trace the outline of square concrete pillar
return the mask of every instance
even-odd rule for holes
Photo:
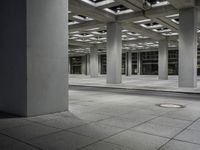
[[[90,75],[90,55],[88,53],[86,56],[87,61],[86,59],[87,63],[87,70],[86,74],[89,75]]]
[[[82,70],[82,74],[85,75],[87,74],[87,58],[86,57],[88,56],[84,55],[86,56],[82,56],[82,67],[81,65]]]
[[[1,70],[0,79],[0,111],[16,114],[22,116],[32,116],[64,111],[68,109],[68,41],[67,37],[68,33],[67,23],[68,19],[68,7],[67,0],[6,0],[8,1],[3,1],[0,7],[1,11],[0,15],[2,24],[0,24],[1,33],[0,38],[2,44],[0,44],[1,53],[0,58],[0,66]]]
[[[98,77],[98,48],[96,46],[92,46],[90,49],[90,74],[92,78]]]
[[[158,78],[161,80],[168,80],[168,41],[166,40],[160,40],[159,42],[158,55],[159,53],[158,60]]]
[[[127,76],[131,76],[132,74],[132,53],[131,52],[127,52],[126,57],[127,61],[126,59],[126,62],[127,65],[126,70],[127,68],[126,73]]]
[[[141,75],[141,53],[139,51],[137,54],[137,75]]]
[[[180,10],[180,15],[179,20],[180,18],[179,31],[180,29],[179,34],[179,87],[197,87],[197,12],[196,8],[186,8]]]
[[[121,72],[122,64],[122,42],[121,35],[122,37],[121,27],[119,23],[108,23],[107,26],[107,83],[114,84],[120,84],[122,81],[122,70]]]

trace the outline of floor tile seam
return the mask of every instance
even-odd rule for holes
[[[147,122],[147,124],[159,125],[162,126],[171,127],[179,129],[183,129],[188,126],[187,124],[185,127],[177,127],[179,126],[165,124],[152,122],[151,121],[154,121],[152,120]],[[188,124],[189,124],[189,123],[188,122]]]
[[[30,146],[39,150],[43,150],[43,149],[28,142],[23,140],[21,140],[17,138],[10,136],[6,134],[0,133],[0,134],[5,136],[13,140],[17,141],[26,145]]]
[[[11,127],[0,129],[0,134],[1,132],[1,131],[8,130],[8,129],[12,129],[20,127],[24,127],[32,124],[30,123],[32,122],[26,124],[20,125],[19,125]]]
[[[38,123],[47,127],[56,128],[54,129],[64,130],[78,127],[85,125],[87,125],[91,123],[89,122],[85,123],[84,121],[84,123],[76,126],[65,128],[61,128],[50,125],[45,124],[41,123]]]
[[[35,123],[42,126],[51,128],[59,130],[62,130],[62,128],[56,128],[58,127],[48,125],[41,122],[37,122],[36,120],[36,122],[34,121],[31,123]],[[52,120],[53,120],[53,119],[52,118]],[[49,120],[48,119],[48,121],[49,121]],[[45,122],[46,122],[46,121],[45,120]]]
[[[192,122],[195,120],[187,120],[178,118],[174,118],[163,115],[161,115],[161,117],[171,119],[183,121]]]
[[[108,141],[104,141],[104,139],[102,139],[100,140],[95,142],[82,147],[77,149],[77,150],[81,150],[88,147],[92,145],[94,145],[98,143],[103,142],[105,143],[114,145],[119,147],[128,148],[128,150],[134,150],[132,148],[122,145],[114,143]]]
[[[170,119],[177,119],[177,120],[190,121],[190,122],[193,122],[194,120],[179,119],[181,118],[169,117],[169,116],[161,115],[162,116],[167,118],[170,118]],[[195,119],[196,120],[196,119]]]
[[[196,143],[188,141],[186,141],[178,139],[171,139],[175,141],[180,141],[181,142],[193,144],[198,145],[200,146],[200,143]]]
[[[164,136],[151,133],[143,131],[134,130],[130,130],[130,131],[135,132],[142,133],[150,135],[159,137],[164,138],[171,139],[171,137]]]
[[[190,123],[189,125],[184,128],[170,139],[170,141],[168,141],[168,142],[164,144],[160,147],[157,149],[159,150],[163,147],[168,143],[173,140],[178,140],[174,138],[177,136],[186,130],[188,130],[186,129],[190,126],[200,118],[199,116],[199,118]]]
[[[102,139],[101,140],[103,141],[113,136],[117,135],[126,131],[132,131],[129,129],[135,128],[133,127],[129,128],[128,128],[118,132],[109,136]],[[142,122],[141,124],[143,124]]]

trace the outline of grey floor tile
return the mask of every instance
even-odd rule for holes
[[[179,141],[173,140],[171,141],[161,148],[160,150],[200,150],[200,145],[190,143]]]
[[[86,125],[71,129],[69,130],[75,133],[79,133],[78,134],[87,136],[92,137],[98,139],[102,139],[108,137],[117,133],[121,132],[124,129],[109,126],[107,125],[95,123],[91,123],[93,124]]]
[[[78,113],[80,114],[76,114],[75,117],[81,120],[86,121],[96,121],[108,118],[111,116],[101,114],[91,113]]]
[[[176,119],[172,118],[164,117],[159,117],[157,118],[156,118],[150,121],[150,123],[158,124],[163,125],[171,126],[173,127],[184,128],[191,124],[193,122],[189,121]]]
[[[34,147],[24,143],[18,141],[3,135],[0,135],[0,150],[38,150],[38,149]]]
[[[192,129],[197,130],[200,132],[200,120],[199,120],[195,122],[190,126],[189,125],[188,129]]]
[[[0,130],[11,128],[19,126],[21,126],[31,123],[25,119],[21,118],[3,118],[1,119],[0,120]]]
[[[193,130],[190,129],[186,130],[181,133],[174,138],[177,139],[179,140],[193,143],[200,144],[200,131],[196,130]]]
[[[33,123],[30,125],[22,126],[8,129],[4,130],[1,130],[0,133],[2,133],[11,137],[13,137],[17,139],[24,140],[26,141],[31,139],[37,137],[44,135],[53,133],[59,131],[58,129],[53,128],[38,124]]]
[[[133,150],[156,150],[161,146],[167,142],[169,141],[169,139],[160,137],[147,134],[143,133],[136,132],[130,131],[126,131],[111,137],[105,140],[105,141],[110,142],[115,144],[119,144],[119,145],[128,147],[132,149]]]
[[[59,117],[54,114],[50,114],[48,115],[43,115],[34,117],[30,117],[26,119],[28,120],[41,123],[46,121],[58,118]]]
[[[113,144],[106,142],[98,142],[100,143],[96,143],[89,146],[85,148],[84,148],[80,150],[132,150],[126,147]]]
[[[111,126],[120,128],[125,129],[127,129],[137,125],[141,123],[141,121],[133,120],[128,119],[120,117],[114,117],[110,118],[104,120],[96,122],[99,123]]]
[[[44,150],[77,150],[77,148],[80,148],[88,145],[94,142],[97,142],[92,138],[91,138],[79,135],[64,131],[54,134],[52,134],[47,136],[39,137],[41,138],[36,138],[30,141],[33,145],[37,146]]]
[[[151,134],[165,137],[170,138],[174,137],[177,134],[182,130],[181,128],[177,128],[175,127],[163,125],[150,123],[147,123],[143,124],[134,128],[130,129],[133,130],[137,131]]]
[[[135,121],[144,122],[152,119],[156,117],[155,115],[142,114],[140,113],[135,112],[131,112],[126,114],[120,115],[120,117],[129,119],[131,121]]]
[[[83,121],[83,120],[78,119],[74,117],[75,118],[69,117],[60,117],[58,118],[44,122],[42,124],[53,127],[61,129],[66,129],[82,125],[88,123]]]
[[[181,111],[170,112],[164,115],[165,116],[171,118],[173,118],[183,120],[193,121],[199,118],[200,116],[200,112],[195,111],[191,110],[179,110]]]

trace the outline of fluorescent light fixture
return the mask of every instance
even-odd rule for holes
[[[134,23],[142,23],[151,21],[151,19],[143,19],[145,20],[134,21]]]
[[[73,16],[73,18],[74,18],[85,21],[90,21],[95,19],[93,19],[88,17],[84,17],[76,15],[77,16]]]
[[[74,21],[72,22],[68,22],[68,25],[72,25],[77,24],[80,22]]]
[[[168,18],[179,17],[179,14],[174,14],[172,15],[165,16]]]
[[[122,11],[118,11],[116,12],[108,8],[105,8],[104,10],[113,14],[118,15],[129,13],[133,12],[133,10],[129,9]]]
[[[74,36],[79,37],[92,37],[95,36],[91,34],[83,35],[79,34],[75,34]]]
[[[160,24],[149,26],[148,26],[144,24],[141,24],[139,25],[147,29],[150,29],[163,27],[164,26]]]
[[[162,33],[166,32],[170,32],[172,30],[170,29],[162,29],[164,30],[153,29],[154,32]]]
[[[168,1],[165,1],[157,3],[153,5],[151,6],[153,7],[158,7],[162,6],[169,5],[169,2]]]
[[[129,32],[126,34],[134,36],[138,36],[142,34],[136,33]]]
[[[125,32],[129,31],[125,29],[123,30],[121,31],[123,32]]]
[[[115,1],[113,0],[107,0],[96,3],[92,2],[89,0],[80,0],[91,5],[95,7],[97,7],[102,6],[107,4],[112,3]]]
[[[171,21],[177,24],[179,24],[179,21],[174,20],[176,19],[171,19]]]
[[[70,32],[70,34],[75,34],[80,32],[78,31],[73,31],[75,32]]]
[[[174,33],[170,32],[168,33],[162,33],[162,35],[166,36],[170,36],[177,35],[179,34],[175,32]]]
[[[100,29],[98,28],[90,28],[92,29],[88,29],[88,31],[92,31]]]
[[[139,36],[137,37],[143,39],[150,38],[148,36]]]

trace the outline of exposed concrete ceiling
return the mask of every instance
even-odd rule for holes
[[[74,48],[79,47],[88,48],[93,45],[97,45],[101,48],[105,48],[106,38],[106,24],[109,22],[119,22],[123,28],[122,32],[123,48],[138,49],[138,43],[149,43],[153,42],[152,45],[150,44],[145,47],[151,49],[155,46],[157,41],[163,39],[167,39],[171,42],[173,46],[177,46],[177,42],[179,26],[178,24],[179,22],[179,9],[197,6],[200,2],[193,0],[168,0],[167,4],[165,0],[162,6],[160,1],[160,6],[153,7],[149,9],[144,9],[143,4],[143,0],[106,0],[96,3],[91,0],[69,0],[69,11],[70,9],[69,17],[70,21],[69,30],[70,31],[69,36],[69,45]],[[121,6],[122,10],[118,11]],[[127,46],[127,42],[129,46]]]

